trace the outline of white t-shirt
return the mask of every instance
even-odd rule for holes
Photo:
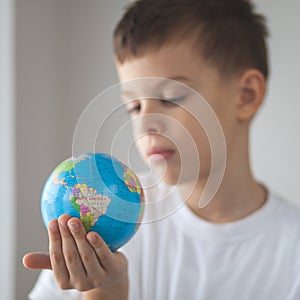
[[[224,224],[211,223],[196,216],[183,202],[176,188],[160,185],[145,190],[146,198],[153,201],[146,206],[145,221],[136,234],[122,249],[129,260],[130,300],[231,300],[235,299],[244,300],[300,300],[300,212],[294,207],[273,194],[269,194],[267,201],[262,208],[244,219]],[[47,300],[61,299],[76,300],[83,299],[82,294],[74,290],[68,291],[61,291],[56,284],[52,271],[42,271],[40,277],[30,295],[30,299]]]

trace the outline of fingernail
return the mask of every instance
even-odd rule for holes
[[[53,232],[59,231],[58,230],[57,223],[55,222],[50,222],[48,228],[49,226],[49,229]]]
[[[76,231],[79,229],[79,225],[78,222],[71,222],[67,224],[69,225],[67,226],[69,226],[71,230]]]
[[[67,228],[67,220],[64,218],[60,218],[59,221],[59,223],[62,227]]]
[[[88,233],[87,238],[91,243],[96,243],[97,242],[97,238],[95,234],[89,234]]]

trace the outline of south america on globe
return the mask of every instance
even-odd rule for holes
[[[144,208],[144,196],[142,187],[137,177],[133,171],[123,163],[109,155],[101,153],[84,153],[72,157],[64,161],[56,167],[47,180],[42,193],[41,202],[41,210],[43,220],[47,228],[49,222],[54,219],[58,219],[63,214],[68,214],[72,217],[76,217],[80,219],[87,232],[94,231],[98,233],[108,245],[113,252],[125,244],[136,232],[142,220]]]

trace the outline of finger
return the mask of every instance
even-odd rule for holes
[[[54,274],[55,277],[61,288],[68,288],[69,275],[64,258],[62,251],[62,242],[61,235],[59,229],[58,221],[57,220],[53,220],[51,221],[50,221],[48,226],[49,240],[49,246],[50,258],[52,267]]]
[[[98,258],[100,263],[104,269],[107,272],[112,269],[113,265],[113,254],[107,245],[104,241],[97,233],[93,232],[89,232],[87,235],[87,238],[92,247],[93,247],[96,254]]]
[[[68,222],[68,226],[74,238],[83,264],[86,271],[90,278],[100,278],[104,273],[103,269],[93,248],[87,240],[86,237],[86,232],[81,221],[76,218],[71,218]]]
[[[69,272],[70,279],[74,283],[78,281],[79,282],[84,279],[86,275],[86,271],[81,260],[76,243],[67,225],[68,221],[71,217],[68,215],[62,215],[58,220],[60,233],[62,238],[62,249],[66,265]],[[83,227],[83,234],[85,234],[85,231]]]
[[[50,258],[49,254],[45,253],[42,253],[36,252],[34,253],[30,253],[26,254],[23,258],[23,264],[26,268],[34,270],[35,269],[52,269]]]

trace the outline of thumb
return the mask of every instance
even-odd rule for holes
[[[23,264],[26,268],[31,269],[52,269],[52,268],[49,255],[50,254],[46,253],[32,252],[34,253],[29,253],[24,256],[23,259]]]

